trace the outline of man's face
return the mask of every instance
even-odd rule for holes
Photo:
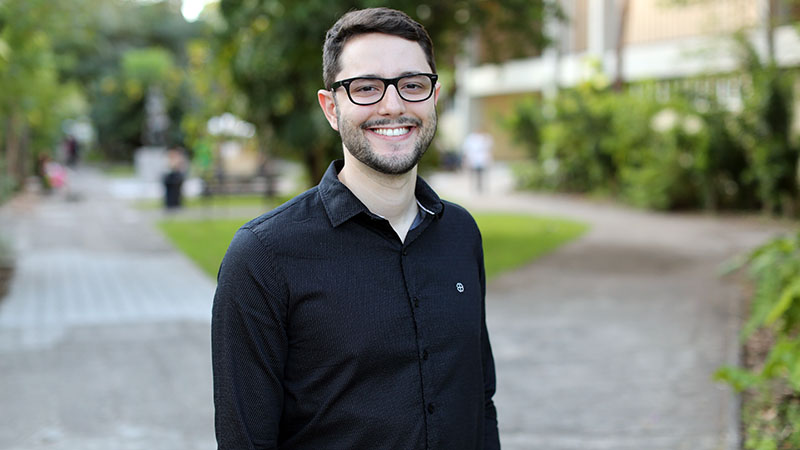
[[[320,103],[332,127],[339,131],[346,151],[366,166],[384,174],[403,174],[414,168],[432,141],[436,129],[437,119],[435,108],[440,88],[437,82],[433,97],[421,102],[408,102],[400,98],[395,87],[389,86],[382,100],[376,104],[363,106],[354,104],[350,101],[344,87],[337,88],[335,92],[319,91]],[[386,78],[393,78],[401,75],[431,71],[421,47],[415,42],[394,36],[376,33],[355,36],[346,43],[340,58],[342,70],[337,75],[336,80],[362,76],[376,76]]]

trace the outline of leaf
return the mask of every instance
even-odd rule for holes
[[[796,393],[800,392],[800,358],[796,353],[795,355],[796,359],[794,360],[792,366],[791,364],[788,380],[792,388]]]
[[[794,299],[800,295],[800,278],[797,278],[782,291],[779,301],[777,303],[768,314],[765,321],[766,325],[771,325],[790,308]]]
[[[720,276],[726,276],[737,271],[743,267],[748,261],[747,255],[738,255],[728,259],[719,265],[717,269],[717,274]]]
[[[754,386],[762,382],[762,378],[758,375],[744,369],[730,366],[724,366],[717,370],[713,376],[714,381],[727,383],[733,387],[733,389],[739,392]]]

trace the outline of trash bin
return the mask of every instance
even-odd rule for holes
[[[182,199],[182,184],[184,180],[183,174],[177,170],[173,170],[164,175],[165,197],[165,207],[168,209],[172,209],[181,207]]]

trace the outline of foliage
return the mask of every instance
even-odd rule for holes
[[[145,86],[153,84],[161,84],[168,80],[169,76],[175,70],[172,56],[166,50],[156,47],[148,47],[150,48],[132,49],[122,54],[122,72],[127,80],[138,82]],[[137,90],[141,90],[140,86]]]
[[[586,225],[562,219],[504,214],[478,214],[474,216],[482,232],[487,279],[528,263],[537,258],[582,235],[587,229]],[[215,277],[228,245],[236,230],[243,224],[244,220],[231,219],[199,220],[167,220],[159,222],[159,227],[177,247],[192,259],[210,276]]]
[[[4,163],[3,183],[3,190],[14,187],[21,182],[36,156],[46,151],[58,135],[60,122],[63,117],[65,100],[70,92],[59,79],[58,60],[53,47],[54,38],[46,30],[61,32],[65,30],[59,19],[64,10],[62,5],[56,5],[44,0],[0,2],[0,103],[0,142]]]
[[[184,136],[179,125],[198,95],[190,87],[190,78],[185,75],[188,62],[186,47],[193,39],[211,36],[210,31],[203,23],[188,24],[169,2],[142,3],[122,1],[102,2],[94,8],[89,8],[100,0],[70,0],[81,3],[89,9],[83,12],[87,14],[79,19],[90,31],[92,41],[75,40],[65,45],[64,52],[74,55],[81,63],[65,70],[65,75],[75,77],[82,82],[92,106],[91,117],[96,128],[100,147],[107,159],[130,162],[134,150],[143,144],[142,135],[145,118],[145,97],[149,87],[156,83],[166,99],[167,111],[171,124],[166,138],[168,146],[184,145]]]
[[[235,81],[248,98],[248,120],[257,124],[263,147],[274,153],[297,156],[305,162],[314,180],[319,179],[329,160],[339,154],[338,139],[319,110],[316,93],[321,86],[321,49],[326,31],[344,13],[355,8],[385,6],[405,11],[427,28],[436,46],[437,67],[446,72],[467,35],[488,22],[507,27],[519,37],[515,42],[532,42],[543,48],[549,40],[537,25],[543,22],[543,17],[558,10],[555,2],[543,0],[531,1],[514,1],[514,8],[501,7],[498,1],[447,1],[427,3],[405,0],[378,2],[373,0],[309,1],[301,2],[222,0],[220,6],[227,25],[226,40],[233,50],[231,63]]]
[[[534,165],[523,182],[527,187],[572,192],[614,195],[638,206],[665,209],[696,201],[686,192],[692,188],[694,159],[686,153],[699,138],[696,132],[687,132],[683,124],[687,119],[680,104],[659,105],[641,93],[631,92],[618,93],[609,90],[607,84],[589,80],[573,89],[565,89],[543,106],[531,101],[520,103],[507,124],[517,141],[529,150]]]
[[[55,151],[64,131],[62,127],[67,119],[91,119],[96,131],[100,154],[110,159],[130,160],[133,149],[141,145],[144,101],[143,97],[150,83],[158,81],[168,101],[168,112],[173,124],[179,124],[198,96],[184,70],[188,62],[185,48],[190,39],[212,38],[210,28],[202,23],[189,24],[184,20],[174,2],[142,2],[122,0],[63,0],[56,2],[44,0],[0,1],[0,110],[0,145],[7,173],[12,174],[11,181],[19,182],[31,171],[39,154],[57,156]],[[183,144],[182,130],[176,125],[170,128],[169,145]],[[95,155],[98,149],[86,149]]]
[[[15,180],[12,179],[12,177],[5,175],[9,172],[5,161],[4,155],[0,152],[0,204],[4,203],[11,195],[13,192],[15,187]]]
[[[530,188],[611,195],[640,207],[666,210],[700,208],[711,210],[762,208],[789,216],[800,213],[797,173],[800,150],[791,137],[792,97],[791,84],[794,73],[751,67],[752,87],[744,92],[746,107],[739,113],[720,102],[715,96],[691,91],[673,91],[668,101],[656,101],[655,86],[645,83],[623,92],[613,92],[602,80],[590,79],[574,88],[561,90],[554,98],[539,102],[521,101],[507,124],[519,143],[529,150],[532,162],[521,175],[521,184]]]
[[[798,163],[800,159],[800,145],[792,141],[791,128],[793,113],[793,86],[795,78],[794,73],[780,70],[774,62],[762,63],[753,45],[744,36],[738,36],[740,58],[750,77],[752,85],[746,99],[742,113],[736,119],[735,126],[742,143],[747,152],[748,160],[752,166],[752,176],[757,182],[759,199],[766,213],[781,213],[790,216],[800,213],[800,189],[798,189]]]
[[[235,87],[229,63],[232,57],[232,48],[214,37],[217,31],[209,30],[207,37],[196,38],[187,42],[187,61],[184,77],[184,88],[194,95],[182,96],[181,101],[184,112],[180,125],[185,145],[192,150],[195,156],[195,163],[201,171],[209,170],[214,158],[212,146],[213,142],[207,132],[207,122],[213,117],[228,112],[240,115],[244,113],[246,100]]]
[[[743,330],[743,339],[751,338],[756,330],[767,330],[773,337],[773,342],[761,366],[750,370],[732,367],[721,368],[715,375],[716,379],[728,383],[738,391],[748,390],[753,400],[745,404],[744,413],[748,426],[745,446],[749,449],[794,449],[800,447],[800,231],[793,235],[774,239],[751,253],[746,260],[755,284],[755,290],[752,300],[750,316]]]

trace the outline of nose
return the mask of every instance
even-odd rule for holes
[[[405,101],[400,96],[395,86],[390,85],[379,103],[379,114],[383,115],[394,116],[404,113],[406,108]]]

